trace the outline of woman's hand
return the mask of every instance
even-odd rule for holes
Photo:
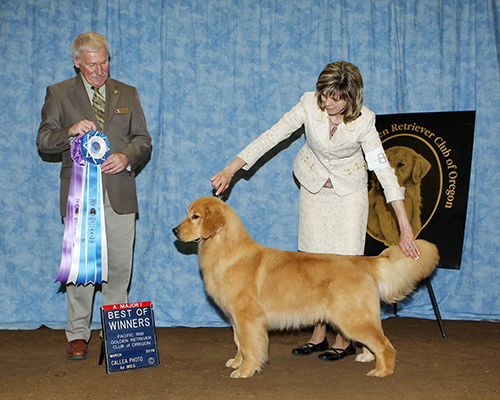
[[[411,257],[416,260],[418,260],[420,255],[420,251],[416,245],[413,233],[411,227],[407,227],[401,232],[399,246],[402,251],[407,257]]]
[[[216,191],[215,195],[216,194],[217,196],[228,188],[231,181],[233,175],[230,174],[226,169],[227,167],[220,172],[215,174],[211,179],[212,186]]]
[[[418,260],[420,255],[420,251],[416,244],[411,225],[409,221],[407,213],[404,204],[404,200],[396,200],[391,203],[397,217],[398,222],[400,230],[400,239],[399,246],[403,253],[408,257],[412,257],[413,259]]]
[[[218,195],[223,192],[228,188],[233,177],[236,172],[244,166],[246,165],[246,162],[240,158],[237,157],[220,172],[215,174],[211,179],[212,186],[216,191],[215,195],[219,196]]]

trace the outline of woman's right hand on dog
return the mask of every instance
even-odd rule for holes
[[[223,192],[228,188],[231,181],[235,173],[239,170],[246,165],[246,162],[240,158],[237,157],[220,172],[215,174],[211,179],[212,186],[216,191],[215,195],[217,196]]]

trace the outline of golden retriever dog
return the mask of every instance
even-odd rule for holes
[[[430,170],[431,164],[421,155],[410,148],[402,146],[395,146],[386,150],[386,154],[395,172],[400,186],[405,187],[405,206],[415,238],[417,237],[422,228],[421,213],[422,200],[421,193],[421,184],[422,180]],[[378,240],[388,246],[397,245],[399,242],[399,230],[395,214],[390,204],[386,203],[382,188],[375,175],[373,175],[372,186],[369,192],[369,204],[368,233]]]
[[[268,359],[268,329],[294,329],[315,324],[322,321],[336,327],[348,338],[364,345],[370,350],[358,355],[356,361],[370,361],[376,358],[375,368],[367,375],[381,377],[393,374],[397,353],[382,331],[380,312],[380,299],[386,302],[395,302],[401,300],[414,289],[417,282],[430,275],[439,261],[439,254],[435,245],[422,240],[417,241],[421,254],[418,260],[406,257],[397,246],[389,248],[376,257],[346,256],[283,251],[261,245],[252,240],[238,217],[231,207],[216,197],[205,197],[196,200],[189,206],[186,218],[172,231],[179,240],[185,242],[199,242],[198,252],[199,262],[207,292],[227,315],[232,324],[237,352],[235,357],[227,361],[226,366],[235,369],[230,376],[234,378],[251,377],[256,371],[260,372]]]

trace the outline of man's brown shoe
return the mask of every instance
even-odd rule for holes
[[[82,339],[78,339],[69,342],[66,354],[67,354],[67,359],[72,360],[82,360],[87,359],[88,355],[88,346],[86,341]]]

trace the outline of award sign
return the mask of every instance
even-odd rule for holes
[[[151,302],[139,302],[123,304],[101,306],[101,318],[103,334],[103,342],[106,361],[106,369],[108,373],[155,366],[160,365],[156,337],[152,304]]]

